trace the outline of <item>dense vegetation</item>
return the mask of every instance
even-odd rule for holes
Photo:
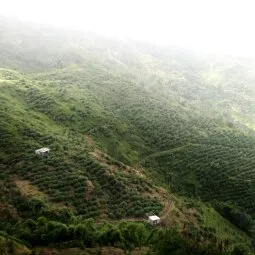
[[[255,233],[254,221],[255,199],[255,149],[254,126],[255,122],[254,105],[255,92],[254,88],[255,68],[250,61],[243,59],[220,59],[198,57],[178,49],[159,48],[148,45],[112,41],[90,34],[52,30],[1,19],[0,28],[0,170],[0,230],[4,230],[5,239],[15,238],[29,247],[55,245],[62,247],[89,247],[111,245],[126,250],[144,246],[151,247],[150,251],[162,254],[172,253],[185,254],[189,251],[202,254],[215,248],[215,253],[232,252],[243,254],[251,248]],[[184,209],[184,197],[195,202],[192,207],[196,212],[196,224],[184,225],[176,231],[172,229],[153,229],[137,220],[144,221],[146,213],[160,213],[169,199],[175,202],[177,219],[181,221],[180,211]],[[51,151],[50,157],[39,157],[33,152],[40,147],[49,147]],[[213,225],[206,219],[213,216],[211,206],[216,209],[215,216],[222,226]],[[229,237],[217,234],[223,225]],[[203,202],[207,202],[208,211],[204,209]],[[244,246],[234,248],[240,241]],[[227,224],[222,217],[231,222]]]

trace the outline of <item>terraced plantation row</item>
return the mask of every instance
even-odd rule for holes
[[[22,162],[13,165],[5,170],[5,177],[11,176],[15,179],[27,180],[36,187],[48,197],[50,202],[55,203],[59,203],[73,209],[75,213],[87,217],[103,217],[118,218],[134,216],[137,217],[142,217],[148,212],[158,212],[163,208],[159,200],[150,196],[150,192],[155,193],[154,187],[146,179],[126,172],[114,173],[110,173],[109,170],[92,160],[88,155],[80,156],[73,156],[73,161],[67,163],[63,162],[63,158],[52,155],[50,158],[40,158],[33,156],[27,158],[23,158]]]
[[[79,116],[79,109],[74,122],[70,117],[70,112],[76,112],[76,110],[66,110],[64,105],[56,101],[50,100],[51,96],[39,91],[36,85],[29,81],[24,82],[18,79],[13,81],[9,84],[1,83],[1,90],[9,91],[0,103],[1,111],[1,121],[0,125],[1,139],[0,144],[3,149],[0,155],[0,162],[4,167],[3,175],[5,180],[9,178],[14,182],[21,180],[27,181],[45,195],[46,202],[68,206],[77,214],[87,217],[108,217],[112,218],[135,217],[144,217],[146,212],[160,212],[163,206],[157,198],[157,191],[153,183],[146,178],[127,171],[121,165],[109,158],[109,165],[117,170],[113,172],[89,155],[88,143],[85,138],[85,131],[89,125],[80,120],[87,116]],[[35,155],[34,150],[44,146],[50,146],[52,153],[49,158],[40,158]],[[14,97],[20,99],[20,104],[12,108],[11,103]],[[56,118],[54,107],[57,107],[58,115],[63,118]],[[84,130],[76,130],[81,126],[85,126]],[[69,128],[69,123],[75,124]],[[11,83],[12,89],[7,88]],[[54,118],[53,122],[49,117]]]
[[[189,112],[192,107],[187,104],[173,104],[167,95],[161,101],[157,100],[157,92],[151,94],[150,90],[144,93],[140,87],[136,89],[135,94],[122,83],[120,90],[127,91],[122,96],[122,101],[120,102],[112,98],[110,106],[119,118],[123,121],[129,124],[129,130],[125,133],[130,132],[136,137],[142,138],[144,149],[140,155],[141,163],[157,175],[161,172],[163,177],[162,180],[166,179],[170,188],[183,194],[188,195],[192,194],[198,196],[207,201],[211,201],[215,199],[221,201],[235,203],[250,213],[254,213],[255,189],[255,145],[254,132],[245,128],[239,129],[234,124],[216,114],[215,117],[209,116],[205,116],[195,109],[192,115]],[[119,96],[121,99],[121,92]]]
[[[248,142],[246,147],[230,146],[216,145],[210,146],[207,144],[188,145],[175,150],[163,152],[153,155],[146,160],[145,165],[154,164],[160,168],[163,174],[168,180],[173,189],[184,194],[193,194],[199,196],[207,201],[216,200],[234,203],[244,208],[248,212],[253,213],[255,206],[255,162],[254,160],[255,152]]]
[[[88,181],[96,182],[103,190],[101,195],[109,193],[113,199],[105,203],[104,207],[109,206],[113,209],[117,198],[111,182],[116,182],[116,190],[121,192],[124,198],[129,194],[125,189],[128,182],[124,177],[113,176],[109,175],[104,167],[89,163],[88,157],[79,159],[80,155],[85,154],[86,149],[82,151],[82,130],[90,133],[107,151],[114,158],[129,163],[145,162],[145,166],[154,170],[159,167],[163,175],[167,177],[167,181],[174,189],[186,194],[191,192],[200,196],[207,200],[218,199],[225,201],[234,201],[249,211],[253,210],[254,184],[254,152],[255,142],[249,133],[244,133],[234,129],[232,124],[216,115],[215,118],[205,116],[196,110],[190,115],[189,107],[193,108],[187,102],[179,104],[173,104],[170,96],[166,95],[164,99],[158,100],[158,92],[144,88],[139,82],[135,83],[135,76],[128,82],[125,74],[119,74],[116,81],[117,74],[100,72],[100,66],[88,66],[87,69],[71,70],[67,72],[60,70],[47,74],[34,75],[33,80],[20,83],[19,90],[11,92],[24,97],[25,101],[24,107],[28,107],[33,115],[36,108],[38,120],[43,115],[54,119],[55,123],[66,125],[66,129],[56,130],[45,135],[31,127],[16,128],[26,139],[30,139],[30,153],[32,153],[32,145],[36,147],[38,143],[51,145],[58,155],[56,163],[48,162],[49,166],[58,169],[50,173],[46,167],[38,171],[34,178],[27,176],[32,181],[38,178],[36,185],[46,192],[47,187],[43,187],[44,181],[37,177],[40,173],[53,181],[55,180],[50,174],[63,174],[63,181],[69,182],[73,177],[71,172],[80,171],[82,186],[77,184],[68,191],[60,188],[57,184],[47,184],[53,199],[57,200],[66,199],[71,193],[78,197],[87,192],[87,185]],[[68,165],[61,168],[62,157],[69,159],[72,154],[72,161],[78,164]],[[131,215],[133,205],[129,208],[124,209],[127,215]],[[107,213],[107,209],[99,209],[97,215]],[[98,188],[94,185],[91,198]],[[133,211],[143,212],[142,206]],[[50,95],[46,92],[50,89],[54,93]],[[75,95],[77,103],[71,103]],[[132,192],[144,192],[141,188]],[[56,136],[60,136],[61,141],[56,141]],[[87,212],[84,208],[78,212]],[[73,152],[75,148],[79,148],[77,152]],[[54,94],[54,100],[51,99]]]

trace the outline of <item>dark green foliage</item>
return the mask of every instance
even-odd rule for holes
[[[181,240],[178,233],[174,228],[173,230],[161,231],[159,232],[156,240],[155,241],[155,246],[154,248],[157,252],[157,254],[162,255],[167,254],[171,254],[181,248]]]
[[[179,234],[176,229],[167,229],[158,231],[154,237],[153,246],[155,253],[159,255],[176,254],[188,255],[193,254],[219,254],[217,255],[224,254],[233,254],[227,245],[226,247],[222,242],[218,242],[217,240],[207,242],[206,244],[201,244],[201,238],[205,238],[205,236],[202,237],[198,231],[196,235],[192,235],[190,232]],[[244,248],[248,250],[248,247],[243,246]]]
[[[220,214],[231,222],[238,227],[248,233],[250,233],[254,223],[251,216],[237,208],[232,205],[225,203],[219,203],[215,202],[215,207]]]
[[[72,246],[72,243],[79,243],[86,247],[94,247],[96,244],[105,245],[119,246],[125,249],[132,249],[146,244],[148,235],[150,230],[142,223],[123,222],[118,225],[112,225],[108,223],[101,223],[100,225],[96,225],[92,219],[81,220],[76,224],[66,224],[55,221],[50,221],[43,217],[41,217],[34,221],[30,219],[20,224],[16,225],[16,232],[15,236],[26,241],[32,245],[47,245],[51,244],[60,245],[65,242],[67,247]]]
[[[104,246],[110,246],[119,247],[127,251],[135,249],[137,247],[147,246],[151,247],[155,254],[215,254],[238,254],[243,255],[248,254],[250,248],[243,244],[239,244],[232,247],[226,241],[218,240],[200,233],[199,229],[194,228],[182,233],[178,233],[176,229],[156,229],[143,223],[127,222],[122,222],[113,225],[105,222],[97,225],[92,219],[81,220],[73,218],[72,221],[79,221],[75,224],[71,223],[66,224],[54,221],[50,221],[43,217],[41,217],[34,221],[30,219],[16,226],[16,237],[25,240],[27,245],[38,246],[52,246],[65,248],[78,246],[82,248],[89,247],[93,247],[97,245]],[[206,239],[206,242],[201,241]]]
[[[231,254],[234,255],[247,255],[249,254],[249,250],[245,245],[239,244],[240,245],[236,245],[233,250]]]

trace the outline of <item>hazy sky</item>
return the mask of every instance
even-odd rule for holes
[[[94,0],[0,0],[0,15],[13,16],[26,20],[30,20],[53,25],[58,26],[74,27],[79,29],[90,30],[104,35],[128,38],[149,41],[160,44],[166,44],[171,43],[211,52],[227,52],[241,54],[251,54],[255,56],[255,13],[255,0],[249,0],[185,0]]]

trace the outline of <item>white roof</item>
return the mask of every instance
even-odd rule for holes
[[[149,219],[152,221],[160,220],[160,218],[158,216],[154,215],[153,216],[149,216]]]
[[[35,151],[40,152],[46,152],[51,150],[48,148],[42,148]]]

